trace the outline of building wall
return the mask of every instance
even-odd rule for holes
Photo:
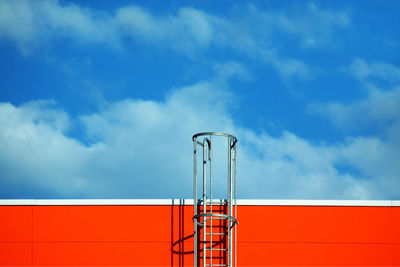
[[[68,204],[14,205],[0,205],[0,266],[193,266],[193,205],[174,204],[167,202],[160,204],[151,201],[146,204],[93,204],[87,205],[76,203]],[[382,206],[320,205],[279,205],[279,202],[267,205],[243,201],[238,207],[238,266],[400,266],[400,207],[391,205]]]

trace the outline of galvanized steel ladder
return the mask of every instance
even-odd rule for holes
[[[212,132],[206,132],[193,135],[194,163],[194,218],[194,267],[201,266],[205,267],[218,266],[225,266],[230,267],[237,266],[236,241],[237,225],[237,207],[236,202],[237,198],[236,181],[236,175],[237,155],[236,151],[237,137],[228,134]],[[212,153],[213,145],[213,136],[219,136],[227,138],[227,162],[228,166],[227,173],[227,199],[213,199],[213,171],[212,173],[213,161]],[[197,171],[197,148],[202,149],[202,185],[202,198],[198,199],[198,185],[199,181]]]

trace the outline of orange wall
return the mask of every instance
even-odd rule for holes
[[[155,205],[149,206],[131,205],[123,206],[0,206],[0,266],[193,266],[193,206],[159,206]],[[238,206],[238,266],[400,266],[400,207],[330,207],[308,206]]]

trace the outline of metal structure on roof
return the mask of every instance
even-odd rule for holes
[[[227,266],[228,267],[237,266],[236,247],[237,211],[237,185],[236,181],[237,175],[237,153],[236,146],[238,139],[234,136],[229,134],[214,132],[197,133],[193,136],[194,162],[193,174],[194,178],[194,261],[194,267],[200,266],[207,267],[217,266]],[[213,198],[213,142],[216,138],[226,138],[227,142],[226,146],[227,150],[227,180],[226,199],[221,199]],[[198,147],[202,152],[202,168],[197,169],[198,159]],[[198,196],[198,189],[202,189],[202,193],[200,199]],[[197,177],[201,175],[200,179]]]

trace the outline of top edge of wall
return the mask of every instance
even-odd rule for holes
[[[44,206],[80,205],[84,206],[89,205],[193,205],[193,199],[0,199],[0,206],[16,205],[17,206],[29,206],[33,205]],[[383,207],[400,206],[400,200],[299,200],[269,199],[237,199],[237,205],[246,206],[372,206]]]

